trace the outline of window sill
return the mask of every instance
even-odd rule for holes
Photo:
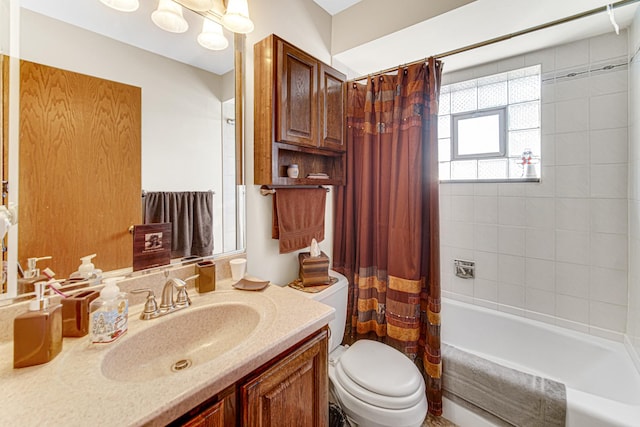
[[[483,179],[449,180],[441,180],[438,182],[447,184],[452,183],[462,183],[466,184],[471,183],[537,183],[541,182],[541,178],[513,178],[511,179]]]

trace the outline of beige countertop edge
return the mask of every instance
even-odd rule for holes
[[[103,377],[99,366],[109,346],[118,344],[109,344],[95,354],[78,347],[87,344],[87,337],[65,340],[61,354],[47,364],[17,370],[12,368],[12,342],[0,346],[0,391],[4,396],[3,409],[0,413],[0,425],[112,425],[149,426],[164,425],[233,384],[328,323],[334,316],[334,309],[312,300],[294,291],[271,285],[260,292],[275,305],[275,319],[250,341],[229,354],[216,360],[220,364],[207,363],[179,374],[188,374],[181,377],[168,376],[145,383],[122,383]],[[137,319],[142,307],[137,305],[130,308],[130,334],[135,334],[137,328],[144,328],[151,322]],[[191,294],[196,306],[200,300],[204,303],[218,291],[207,294]],[[218,282],[217,290],[231,290],[231,281]],[[227,295],[234,295],[238,292],[253,293],[244,291],[231,291]]]

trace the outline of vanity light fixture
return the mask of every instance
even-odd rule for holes
[[[249,33],[254,30],[254,25],[249,17],[249,13],[247,0],[228,0],[226,11],[221,20],[224,27],[236,33],[242,33],[244,34]]]
[[[139,0],[99,0],[105,5],[119,11],[126,12],[131,12],[136,11],[139,7]]]
[[[182,12],[182,6],[171,0],[159,0],[158,7],[151,15],[152,20],[157,26],[166,31],[176,33],[182,33],[188,30],[188,23],[184,18]]]
[[[190,9],[195,11],[204,12],[210,10],[214,7],[215,1],[213,0],[181,0],[182,5]]]
[[[198,43],[204,48],[212,50],[222,50],[226,49],[229,43],[225,36],[224,37],[222,26],[218,23],[204,17],[202,31],[197,38]]]

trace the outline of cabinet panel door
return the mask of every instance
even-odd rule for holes
[[[276,75],[277,110],[276,115],[276,140],[297,145],[317,147],[318,143],[318,102],[317,85],[318,62],[312,57],[292,46],[278,40],[277,57],[278,69]]]
[[[208,408],[190,420],[183,424],[184,427],[224,427],[225,416],[224,399]]]
[[[328,425],[327,334],[324,330],[279,362],[261,374],[247,382],[242,388],[243,408],[243,425],[248,426],[277,427],[292,427],[303,426],[324,427]]]
[[[345,87],[344,83],[345,76],[339,72],[321,63],[320,68],[320,115],[321,147],[339,151],[345,151],[344,136],[345,132],[344,125]]]

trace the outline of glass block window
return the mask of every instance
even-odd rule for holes
[[[438,123],[440,179],[446,181],[467,180],[484,180],[505,181],[517,179],[539,179],[541,167],[540,97],[541,89],[541,67],[539,65],[443,86],[439,100],[439,118]]]

